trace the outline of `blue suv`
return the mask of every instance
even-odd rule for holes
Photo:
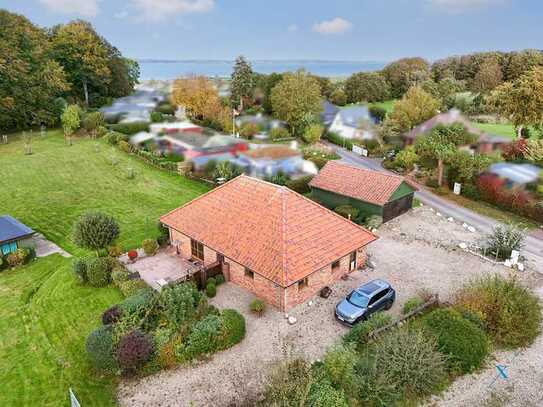
[[[352,326],[357,323],[368,318],[372,314],[378,311],[390,309],[394,303],[396,294],[394,289],[384,280],[377,279],[369,282],[352,291],[346,298],[336,305],[335,311],[335,315],[338,320],[343,323]]]

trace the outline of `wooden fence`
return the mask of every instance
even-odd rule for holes
[[[375,330],[368,334],[368,338],[371,340],[375,339],[384,332],[388,330],[397,326],[403,322],[414,316],[419,314],[429,307],[435,305],[439,304],[439,299],[438,294],[433,294],[429,300],[415,308],[413,310],[394,321],[389,324]]]

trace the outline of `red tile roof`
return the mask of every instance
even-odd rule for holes
[[[257,149],[250,150],[242,154],[254,159],[267,158],[274,160],[302,155],[301,153],[288,147],[284,146],[273,146],[269,147],[265,147]]]
[[[337,161],[329,161],[321,170],[318,175],[313,178],[309,185],[313,187],[381,206],[388,202],[395,191],[405,181],[416,191],[416,187],[410,183],[403,177],[382,172],[364,169],[341,163]]]
[[[162,223],[200,242],[218,252],[282,286],[286,287],[377,239],[375,235],[292,190],[250,177],[242,175],[161,217]]]

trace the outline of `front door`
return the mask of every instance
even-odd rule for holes
[[[355,251],[350,254],[349,267],[349,271],[351,271],[355,270],[356,266],[356,255],[357,255],[356,251]]]

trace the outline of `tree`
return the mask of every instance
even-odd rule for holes
[[[306,143],[311,144],[313,144],[319,141],[320,141],[322,135],[324,130],[323,126],[319,124],[310,124],[305,130],[303,135],[303,139]]]
[[[401,133],[411,130],[414,127],[436,115],[441,104],[438,100],[418,86],[409,89],[409,91],[405,94],[401,100],[395,103],[393,111],[388,116],[385,123],[393,128],[396,132]]]
[[[490,156],[481,154],[471,154],[467,151],[461,150],[457,150],[450,155],[447,160],[447,164],[449,168],[448,178],[452,181],[464,183],[470,183],[482,172],[488,168],[492,161]]]
[[[109,246],[118,238],[120,231],[119,226],[114,218],[105,214],[98,212],[88,212],[81,216],[76,222],[74,226],[73,237],[75,244],[81,247],[96,251],[107,248]]]
[[[511,52],[506,59],[504,69],[505,81],[514,81],[528,71],[532,70],[534,68],[543,66],[543,52],[539,50],[529,49],[516,52]]]
[[[79,106],[75,105],[68,105],[65,109],[61,116],[61,123],[64,131],[65,141],[68,140],[70,146],[72,143],[71,138],[73,134],[80,126],[80,110]]]
[[[203,119],[204,115],[209,104],[216,103],[220,103],[218,93],[212,82],[206,76],[189,76],[191,77],[177,79],[174,83],[171,98],[173,104],[185,107],[188,115],[193,118],[199,119]]]
[[[476,137],[467,131],[462,124],[454,124],[449,126],[440,125],[435,127],[429,134],[421,137],[416,141],[415,150],[420,157],[434,159],[438,162],[438,185],[443,186],[443,175],[444,163],[454,155],[458,146],[473,144],[476,140]]]
[[[503,82],[503,76],[501,67],[497,60],[490,59],[481,64],[478,71],[473,80],[472,89],[480,93],[485,93],[489,92],[494,89],[498,86]]]
[[[59,116],[56,110],[55,99],[70,89],[65,73],[60,65],[50,58],[50,46],[46,32],[35,26],[24,17],[0,9],[0,128],[4,130],[24,129],[30,126],[51,125],[58,123]]]
[[[308,123],[308,116],[316,117],[322,111],[321,94],[321,90],[317,81],[302,69],[294,73],[286,73],[283,78],[273,89],[271,95],[272,107],[277,118],[286,121],[295,135],[301,135]]]
[[[84,115],[82,122],[84,127],[86,131],[90,133],[92,138],[96,138],[96,132],[99,126],[103,126],[105,122],[102,113],[98,112],[90,112]]]
[[[541,127],[543,124],[543,67],[536,67],[520,76],[519,78],[512,82],[507,82],[497,87],[486,100],[486,103],[499,115],[509,120],[516,126],[517,130],[518,138],[522,138],[522,130],[524,126],[530,126]]]
[[[391,87],[391,95],[396,98],[401,96],[408,91],[408,89],[414,85],[419,85],[430,77],[430,67],[427,61],[422,58],[416,57],[414,58],[404,58],[388,64],[383,70],[383,74]]]
[[[255,89],[255,99],[259,101],[265,113],[272,114],[273,110],[271,100],[271,92],[274,87],[283,79],[283,74],[277,73],[272,73],[268,75],[255,73],[254,75]]]
[[[55,60],[64,67],[70,81],[74,85],[75,96],[79,97],[83,96],[86,105],[89,106],[89,86],[101,87],[110,84],[111,80],[111,71],[108,65],[109,59],[108,49],[103,40],[95,31],[91,24],[81,20],[77,20],[65,25],[60,25],[53,28],[51,38],[52,50],[52,54]]]
[[[385,78],[381,73],[375,72],[360,72],[352,75],[345,81],[345,92],[347,99],[347,103],[374,102],[378,102],[388,100],[390,97],[390,86]]]
[[[343,87],[339,86],[334,87],[336,88],[330,93],[328,100],[332,103],[339,106],[344,106],[347,102],[347,97]]]
[[[240,110],[243,110],[244,100],[250,99],[253,95],[254,84],[253,79],[253,72],[250,64],[243,56],[239,56],[236,60],[231,77],[231,83],[230,87],[231,91],[231,103],[232,107],[240,106]]]
[[[441,101],[440,110],[447,110],[451,108],[455,105],[457,97],[456,98],[457,93],[465,89],[465,85],[463,81],[459,81],[451,77],[446,77],[436,82],[435,80],[431,79],[426,80],[422,85],[422,89],[433,96],[436,99]]]

